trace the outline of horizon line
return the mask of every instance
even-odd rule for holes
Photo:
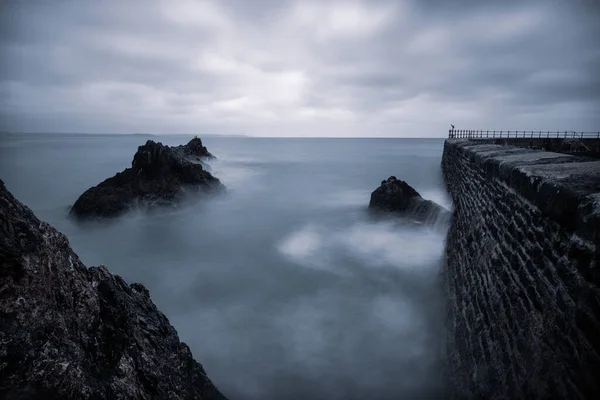
[[[0,131],[0,135],[11,135],[15,136],[22,135],[73,135],[86,136],[84,135],[97,136],[188,136],[209,137],[232,137],[255,138],[291,139],[445,139],[448,135],[440,136],[376,136],[372,137],[368,136],[268,136],[258,135],[236,134],[218,134],[182,133],[142,133],[138,132],[130,133],[115,132],[109,133],[87,132],[18,132]]]

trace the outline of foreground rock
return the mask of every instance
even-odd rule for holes
[[[84,192],[71,208],[70,214],[78,219],[112,217],[116,217],[137,206],[153,208],[160,206],[176,206],[185,198],[186,193],[199,191],[210,192],[223,188],[220,181],[203,168],[202,159],[213,157],[202,144],[200,138],[194,138],[188,144],[175,147],[171,147],[149,140],[144,145],[139,147],[133,159],[132,166]]]
[[[72,250],[66,237],[47,224],[37,219],[33,213],[14,198],[0,180],[0,398],[45,399],[225,399],[206,375],[201,365],[194,360],[187,345],[179,341],[176,331],[152,302],[146,289],[140,284],[127,285],[120,277],[112,274],[103,266],[87,269]]]
[[[372,192],[369,205],[369,209],[378,213],[391,213],[404,216],[417,222],[435,224],[448,222],[451,215],[449,211],[432,201],[423,199],[418,192],[404,181],[398,179],[394,176],[392,176],[381,182],[381,186]]]

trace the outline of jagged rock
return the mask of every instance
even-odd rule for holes
[[[213,157],[202,144],[200,138],[195,138],[185,145],[171,147],[149,140],[144,145],[139,147],[132,161],[132,167],[125,170],[89,189],[82,194],[71,208],[70,215],[80,219],[99,217],[116,217],[139,205],[152,208],[159,206],[176,206],[184,199],[186,192],[195,192],[201,189],[205,192],[211,192],[223,188],[220,181],[203,168],[201,160],[206,157]]]
[[[180,145],[174,149],[180,149],[186,154],[191,156],[202,157],[215,158],[207,149],[202,143],[201,138],[195,137],[189,142],[185,145]]]
[[[394,176],[392,176],[381,182],[381,186],[372,192],[369,207],[370,210],[378,213],[392,213],[398,215],[402,215],[417,222],[434,223],[447,222],[451,215],[449,211],[432,201],[423,199],[418,192],[404,181],[398,179]]]
[[[37,219],[33,212],[15,199],[0,180],[0,398],[29,399],[195,399],[214,400],[225,398],[208,378],[202,366],[194,360],[188,346],[180,341],[175,330],[150,299],[148,290],[138,283],[127,285],[123,279],[110,273],[104,266],[86,268],[72,250],[66,237],[51,226]]]

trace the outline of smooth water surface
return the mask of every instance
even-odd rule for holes
[[[356,399],[440,398],[442,393],[439,353],[442,340],[439,279],[445,234],[427,228],[394,222],[371,221],[365,213],[370,194],[390,174],[407,181],[424,196],[449,208],[440,170],[443,139],[285,139],[205,136],[203,142],[218,159],[210,162],[210,168],[228,189],[227,194],[177,210],[150,214],[134,213],[110,222],[80,226],[67,219],[68,208],[83,191],[129,166],[137,147],[150,138],[170,145],[185,144],[192,136],[94,135],[38,134],[0,137],[0,177],[11,192],[43,219],[67,235],[86,266],[103,264],[130,282],[143,282],[160,310],[165,313],[217,386],[231,399]]]

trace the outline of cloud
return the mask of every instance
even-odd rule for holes
[[[555,2],[533,1],[471,2],[364,0],[334,1],[246,1],[135,0],[125,3],[75,2],[8,2],[1,7],[0,34],[0,129],[19,131],[193,133],[238,133],[266,136],[444,136],[450,123],[466,128],[493,129],[598,130],[600,102],[600,7],[592,1]]]
[[[338,1],[334,3],[305,1],[294,3],[289,20],[292,25],[305,31],[312,30],[317,40],[369,37],[393,21],[393,7],[373,7],[358,1]]]

